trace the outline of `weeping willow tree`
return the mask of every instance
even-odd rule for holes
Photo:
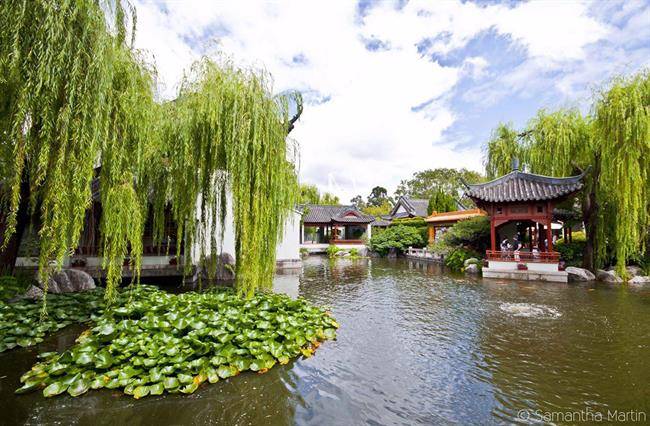
[[[564,109],[552,112],[542,110],[528,123],[527,127],[513,143],[512,133],[500,129],[495,132],[486,149],[486,168],[488,172],[503,174],[507,172],[510,159],[515,156],[522,158],[532,172],[556,176],[564,176],[578,173],[591,166],[591,170],[585,179],[586,186],[578,198],[588,237],[584,266],[593,269],[615,259],[618,272],[623,275],[626,261],[644,255],[650,224],[650,172],[648,159],[650,155],[650,77],[646,71],[628,78],[618,78],[596,96],[591,115],[585,117],[576,109]]]
[[[99,179],[102,213],[100,226],[103,264],[107,274],[107,299],[112,300],[127,256],[137,278],[141,263],[144,222],[150,209],[154,215],[154,236],[162,237],[164,210],[170,209],[179,226],[179,240],[184,240],[186,265],[192,263],[194,242],[201,243],[200,258],[215,257],[229,204],[233,212],[236,235],[236,285],[241,293],[249,295],[257,288],[270,285],[273,270],[275,246],[297,191],[295,168],[287,156],[287,133],[294,123],[288,116],[287,97],[273,97],[268,75],[239,69],[224,60],[220,64],[206,60],[194,66],[183,82],[177,100],[160,105],[154,101],[154,70],[144,62],[127,37],[130,28],[133,37],[135,20],[121,1],[69,0],[54,2],[47,0],[7,0],[0,3],[0,153],[1,249],[5,251],[20,238],[23,228],[32,219],[39,224],[39,276],[46,286],[50,275],[77,246],[91,200],[91,181]]]
[[[494,179],[508,173],[511,169],[511,165],[512,159],[516,157],[521,159],[523,151],[518,139],[518,133],[513,129],[511,124],[500,123],[493,131],[485,150],[485,161],[486,175],[488,179]]]
[[[201,250],[196,255],[202,261],[214,259],[222,237],[229,204],[234,218],[236,239],[236,277],[238,289],[249,296],[257,287],[270,287],[275,265],[275,247],[282,234],[283,226],[290,207],[295,204],[299,191],[293,164],[286,158],[292,147],[286,143],[287,125],[289,118],[287,98],[270,96],[270,83],[268,75],[236,69],[231,63],[216,64],[208,59],[196,64],[183,82],[177,99],[165,106],[170,119],[162,126],[161,139],[164,155],[158,156],[167,166],[161,164],[160,170],[166,167],[165,191],[157,191],[157,217],[161,217],[165,202],[171,201],[173,216],[179,226],[179,236],[184,239],[186,247],[195,246],[195,237]],[[192,261],[191,256],[185,256],[187,266]]]

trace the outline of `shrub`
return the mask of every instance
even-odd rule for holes
[[[326,251],[329,258],[333,258],[336,257],[337,253],[343,249],[341,249],[338,247],[336,245],[330,244],[327,249],[327,251]]]
[[[465,247],[478,252],[484,252],[490,245],[490,222],[488,218],[484,216],[480,216],[457,222],[444,235],[442,239],[445,244],[450,247],[455,248]]]
[[[309,255],[309,250],[307,248],[301,247],[303,248],[300,248],[299,252],[302,258]]]
[[[579,266],[582,264],[584,251],[586,246],[586,238],[584,232],[575,232],[572,236],[572,242],[567,242],[560,238],[553,247],[555,251],[559,252],[562,260],[564,260],[567,266]]]
[[[453,248],[449,253],[445,259],[445,265],[451,269],[457,271],[461,271],[464,269],[466,260],[472,258],[479,258],[480,256],[478,253],[472,250],[461,248]]]
[[[404,252],[404,250],[410,246],[415,247],[424,247],[424,240],[417,228],[411,226],[398,225],[394,226],[391,226],[378,235],[373,235],[370,241],[370,248],[381,255],[386,255],[392,247],[400,252]]]
[[[354,258],[358,258],[360,257],[360,253],[359,253],[358,249],[354,248],[349,249],[350,257]]]

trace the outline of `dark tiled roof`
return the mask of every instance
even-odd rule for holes
[[[468,190],[465,194],[472,199],[488,202],[542,201],[561,198],[582,189],[583,185],[582,179],[587,171],[578,176],[558,178],[515,171],[492,181],[480,184],[466,184]]]
[[[305,205],[304,208],[307,212],[303,218],[303,223],[328,223],[332,222],[345,223],[359,223],[366,224],[374,221],[374,217],[365,214],[360,211],[354,206],[314,205]]]
[[[398,200],[393,209],[390,215],[394,218],[413,217],[426,217],[428,214],[428,200],[424,199],[417,199],[404,196],[401,196]],[[397,213],[399,206],[403,206],[408,213]]]
[[[381,227],[385,227],[390,226],[391,222],[391,220],[390,219],[386,219],[381,217],[377,217],[373,223],[372,221],[372,226]]]

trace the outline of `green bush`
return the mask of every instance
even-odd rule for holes
[[[326,251],[329,258],[333,258],[336,257],[337,253],[343,249],[341,249],[338,247],[336,245],[330,244],[327,249],[327,251]]]
[[[584,232],[575,232],[572,236],[572,242],[567,242],[560,238],[555,244],[553,248],[556,251],[560,253],[560,258],[565,261],[567,266],[582,266],[583,256],[586,246],[586,238]]]
[[[456,248],[451,250],[445,259],[445,265],[451,269],[457,271],[462,271],[464,268],[466,260],[472,258],[478,258],[482,257],[478,253],[472,250],[461,248]]]
[[[422,236],[416,227],[410,226],[398,225],[396,226],[391,226],[378,235],[373,235],[370,241],[370,248],[381,255],[386,255],[392,247],[400,252],[404,252],[409,246],[414,247],[423,247],[425,239]]]
[[[490,245],[490,222],[488,218],[484,216],[480,216],[457,222],[444,235],[442,239],[445,244],[450,247],[455,248],[465,247],[478,252],[484,252]]]

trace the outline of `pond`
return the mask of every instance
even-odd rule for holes
[[[39,393],[17,396],[13,394],[21,374],[32,366],[38,351],[68,348],[83,327],[68,327],[39,346],[0,354],[0,410],[3,424],[173,424],[276,425],[295,424],[344,425],[367,424],[495,424],[541,420],[554,413],[554,423],[576,423],[579,414],[587,420],[614,412],[627,415],[626,420],[644,420],[650,411],[650,289],[598,284],[558,284],[472,279],[443,272],[439,266],[400,259],[336,260],[308,257],[301,274],[277,276],[276,288],[294,296],[299,295],[319,305],[328,306],[341,326],[337,340],[324,342],[312,358],[300,359],[260,375],[249,372],[213,385],[205,385],[192,395],[168,395],[135,400],[119,391],[92,391],[77,399],[66,395],[45,400]]]

